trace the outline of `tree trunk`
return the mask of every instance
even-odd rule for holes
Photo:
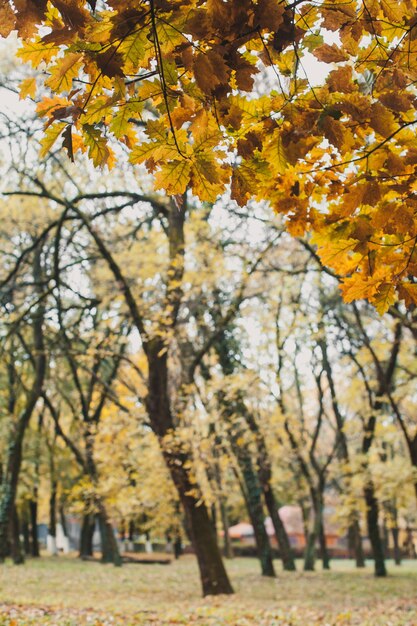
[[[10,551],[13,562],[16,566],[24,563],[24,555],[21,544],[20,537],[20,527],[19,518],[16,505],[13,508],[10,526],[10,545],[11,549]]]
[[[265,526],[265,520],[262,501],[262,493],[258,478],[253,469],[248,450],[242,448],[237,451],[238,460],[241,469],[246,492],[246,502],[254,533],[258,556],[261,566],[262,576],[275,577],[271,548],[269,538]]]
[[[193,460],[191,451],[184,448],[184,442],[175,440],[175,425],[173,416],[171,412],[168,378],[168,357],[165,343],[160,339],[155,339],[147,345],[148,369],[148,385],[147,408],[152,428],[158,438],[163,455],[177,491],[185,513],[186,528],[189,533],[198,562],[202,587],[203,595],[232,594],[233,590],[227,575],[207,508],[192,472]]]
[[[356,517],[351,523],[348,530],[348,538],[349,546],[352,551],[351,558],[355,558],[357,568],[362,568],[366,566],[365,559],[363,549],[362,540],[360,532],[360,527],[359,522]]]
[[[66,519],[65,512],[64,504],[61,503],[59,507],[59,511],[60,521],[64,537],[68,537],[68,531]]]
[[[224,556],[229,559],[234,558],[233,548],[230,535],[229,534],[229,521],[228,517],[226,504],[224,498],[220,497],[220,501],[219,504],[223,530],[224,534],[224,543],[223,548]]]
[[[385,516],[383,516],[382,527],[382,538],[384,554],[386,555],[386,558],[390,558],[389,537],[389,530],[387,525],[387,521]]]
[[[308,542],[309,534],[309,520],[311,509],[312,508],[308,506],[303,498],[301,498],[298,502],[301,510],[304,536],[307,545]]]
[[[57,489],[57,484],[55,480],[52,480],[51,487],[51,491],[49,503],[49,525],[48,532],[50,540],[50,551],[53,556],[57,556],[58,552],[56,542],[56,511]]]
[[[271,548],[269,538],[265,528],[265,520],[262,497],[263,493],[258,474],[253,467],[250,451],[246,445],[241,443],[240,439],[243,439],[245,432],[234,424],[233,419],[235,411],[239,411],[239,415],[243,408],[240,402],[235,405],[220,396],[220,400],[223,404],[223,416],[228,427],[228,432],[232,449],[237,461],[242,475],[243,483],[241,486],[246,505],[253,529],[258,557],[261,565],[262,576],[275,577]]]
[[[325,570],[330,570],[330,557],[328,552],[326,538],[325,533],[325,529],[323,521],[323,517],[322,517],[320,526],[319,535],[320,548],[323,568]]]
[[[211,507],[211,518],[213,526],[214,531],[217,537],[217,516],[216,503],[213,503]]]
[[[407,557],[415,559],[417,556],[413,539],[413,529],[408,526],[408,524],[407,523],[406,532],[406,539],[403,545],[406,552]]]
[[[276,537],[279,548],[284,570],[289,571],[296,571],[295,561],[292,552],[289,539],[286,530],[279,514],[278,507],[272,488],[269,485],[268,488],[264,488],[264,496],[266,505],[273,524]]]
[[[31,525],[31,556],[35,558],[40,557],[40,552],[39,547],[37,514],[38,514],[38,505],[37,500],[31,499],[29,502],[30,515]]]
[[[366,514],[369,540],[371,544],[374,561],[374,572],[376,577],[385,577],[387,574],[385,563],[383,545],[378,525],[379,508],[374,489],[373,483],[370,478],[364,490],[364,495],[367,508],[367,512]]]
[[[30,537],[30,531],[29,522],[26,516],[25,517],[22,522],[23,545],[23,547],[25,556],[30,556],[31,552]]]
[[[163,454],[182,503],[186,518],[186,526],[195,551],[199,567],[203,593],[204,596],[208,595],[229,594],[233,593],[233,589],[230,583],[223,563],[210,516],[206,504],[199,498],[193,495],[196,485],[191,482],[188,467],[190,460],[185,452],[175,454],[172,450],[169,452],[163,449]]]
[[[9,441],[6,454],[5,469],[2,478],[2,494],[0,504],[0,562],[4,561],[8,551],[9,528],[12,520],[22,459],[22,450],[25,433],[38,400],[41,394],[46,368],[46,356],[43,335],[43,324],[45,312],[45,303],[43,297],[41,257],[41,247],[35,250],[33,265],[33,279],[39,296],[42,296],[38,305],[32,315],[33,345],[33,351],[32,360],[34,369],[32,385],[27,395],[26,403],[13,426],[9,436]]]
[[[213,472],[219,495],[218,496],[220,515],[224,535],[223,546],[223,553],[226,558],[230,559],[234,557],[232,543],[229,534],[229,522],[227,510],[227,504],[226,499],[223,494],[222,475],[218,459],[218,454],[221,443],[221,439],[215,436],[213,448],[213,454],[215,458]],[[211,432],[215,432],[213,427]]]
[[[409,450],[412,463],[414,468],[417,468],[417,433],[414,438],[410,443],[408,439],[407,438],[407,442],[409,445]],[[417,478],[415,478],[414,481],[414,488],[416,496],[416,500],[417,498]]]
[[[93,557],[93,538],[95,527],[95,519],[94,515],[90,514],[84,514],[83,519],[80,536],[80,542],[79,557],[82,558]]]
[[[385,504],[388,517],[391,528],[393,543],[393,556],[395,565],[401,565],[401,550],[399,542],[398,512],[396,504],[395,499],[391,501],[387,501]],[[388,546],[389,544],[389,537],[387,537]]]
[[[183,553],[183,550],[181,536],[179,532],[176,533],[174,544],[174,555],[176,560],[178,560]]]
[[[190,498],[186,497],[185,510],[190,523],[193,542],[200,567],[201,578],[203,589],[203,595],[230,594],[233,590],[228,580],[225,568],[221,559],[216,539],[208,513],[206,506],[204,504],[198,505],[194,498]]]
[[[316,533],[314,527],[308,533],[306,546],[304,556],[304,571],[314,571],[315,567],[316,545]]]
[[[247,411],[244,402],[242,402],[242,412],[256,440],[258,456],[258,476],[262,489],[267,509],[273,524],[276,538],[279,548],[284,571],[295,571],[296,567],[288,536],[279,514],[278,507],[272,487],[272,468],[268,450],[264,436],[254,416],[251,412]]]
[[[350,457],[348,443],[344,427],[345,425],[345,419],[339,407],[331,363],[328,356],[326,335],[319,341],[323,360],[323,364],[327,377],[329,385],[333,410],[335,417],[339,438],[338,455],[348,467],[350,464]],[[352,546],[357,568],[365,567],[365,562],[359,524],[357,517],[357,513],[353,510],[352,515],[353,520],[349,528],[349,540]],[[352,482],[352,475],[350,469],[346,476],[344,489],[345,493],[350,491]]]
[[[21,460],[22,442],[23,436],[19,433],[14,441],[10,442],[7,452],[7,472],[3,479],[3,492],[0,505],[0,562],[3,562],[9,552],[9,545],[10,529],[13,524],[15,498],[16,496],[18,476],[20,471]]]
[[[312,505],[313,518],[310,522],[310,524],[304,558],[304,571],[314,571],[315,567],[316,553],[316,542],[318,538],[322,549],[321,539],[321,535],[323,527],[322,518],[323,506],[321,502],[318,502],[318,498],[316,494],[312,493],[312,499],[313,507]],[[323,568],[324,566],[324,560],[323,562]]]
[[[330,570],[330,556],[328,552],[325,532],[324,517],[324,493],[325,485],[323,481],[319,481],[319,491],[316,497],[314,507],[317,518],[317,522],[318,536],[320,548],[322,563],[324,570]]]
[[[116,566],[122,566],[122,561],[117,542],[112,525],[108,517],[107,512],[103,503],[100,502],[98,516],[101,540],[102,560],[103,563],[112,563]]]
[[[128,533],[128,538],[130,542],[132,542],[134,541],[135,533],[135,523],[131,520],[130,522],[129,520]]]
[[[394,561],[396,565],[401,565],[401,551],[399,543],[399,531],[398,526],[394,526],[392,529],[393,542],[394,546]]]

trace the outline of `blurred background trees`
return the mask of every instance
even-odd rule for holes
[[[122,153],[114,170],[97,173],[83,156],[70,164],[59,149],[38,161],[39,125],[29,106],[17,117],[12,110],[1,115],[1,210],[0,250],[1,427],[0,559],[10,555],[16,564],[39,555],[38,523],[47,523],[49,551],[57,554],[57,532],[69,538],[76,519],[79,556],[93,558],[93,535],[97,523],[103,561],[121,565],[123,552],[131,553],[138,537],[143,536],[149,550],[153,539],[180,554],[182,544],[192,545],[199,564],[204,594],[233,592],[222,561],[251,547],[265,576],[275,576],[274,558],[279,554],[285,570],[295,570],[295,556],[304,556],[304,569],[313,571],[318,555],[327,569],[333,556],[353,556],[360,568],[366,556],[374,558],[376,575],[386,575],[385,557],[412,556],[417,512],[417,424],[415,416],[417,319],[413,306],[407,311],[398,304],[382,317],[367,303],[343,304],[335,277],[321,267],[309,239],[295,240],[285,234],[283,221],[258,202],[241,209],[225,195],[214,204],[200,202],[189,193],[174,198],[153,191],[150,175],[128,164]]]

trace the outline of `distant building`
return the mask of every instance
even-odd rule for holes
[[[337,523],[335,514],[336,508],[330,505],[325,507],[324,512],[325,538],[328,550],[332,557],[354,557],[350,549],[346,530]],[[287,505],[279,508],[279,513],[288,535],[290,543],[296,555],[301,556],[306,546],[306,540],[301,508],[295,505]],[[399,545],[403,557],[416,558],[417,552],[417,529],[410,528],[402,518],[399,522]],[[241,522],[229,528],[229,535],[239,547],[247,549],[256,547],[252,524],[245,522]],[[387,556],[392,557],[394,548],[392,533],[385,528],[380,528],[385,544]],[[271,517],[266,517],[265,522],[265,527],[273,548],[278,548]],[[371,549],[369,540],[365,533],[362,538],[365,555],[370,555]]]
[[[292,548],[296,554],[301,555],[304,550],[306,544],[306,540],[302,515],[301,508],[295,505],[285,505],[278,510],[288,535]],[[333,507],[326,507],[324,515],[325,521],[326,542],[329,550],[333,556],[348,556],[348,543],[346,534],[332,520],[334,513]],[[242,522],[229,528],[229,535],[243,547],[250,547],[255,545],[255,539],[252,525],[250,523]],[[278,548],[271,517],[265,518],[265,527],[273,548]]]

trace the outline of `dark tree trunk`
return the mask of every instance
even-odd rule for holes
[[[214,441],[213,452],[215,459],[213,471],[214,477],[219,494],[218,498],[221,522],[224,534],[223,547],[223,553],[226,558],[230,559],[234,557],[233,553],[233,549],[229,532],[229,522],[227,510],[227,501],[223,494],[222,475],[218,459],[219,450],[221,445],[221,440],[219,437],[215,437]],[[213,427],[212,432],[215,432]]]
[[[51,490],[49,504],[49,522],[48,533],[51,538],[51,551],[54,556],[58,554],[57,550],[56,541],[56,513],[57,491],[57,484],[55,480],[52,480],[51,486]]]
[[[384,515],[382,525],[382,538],[384,554],[385,554],[388,559],[391,555],[390,556],[389,540],[389,531],[387,525],[387,521]]]
[[[374,438],[378,412],[384,408],[383,396],[391,391],[394,380],[396,367],[401,343],[402,331],[402,322],[397,320],[389,357],[384,363],[377,358],[376,354],[370,346],[370,340],[361,319],[360,313],[357,307],[353,305],[357,322],[362,334],[366,346],[375,364],[378,388],[373,396],[362,367],[355,361],[363,378],[368,391],[369,402],[372,413],[366,422],[362,442],[362,452],[364,456],[363,469],[369,473],[369,454]],[[385,565],[383,543],[378,525],[379,509],[372,478],[369,474],[364,489],[364,497],[367,509],[366,514],[368,533],[373,552],[375,577],[385,577],[387,573]]]
[[[271,463],[265,439],[253,414],[247,411],[244,403],[242,401],[242,411],[249,426],[256,439],[258,455],[258,476],[262,489],[266,506],[274,527],[275,534],[279,549],[284,571],[295,571],[296,567],[288,536],[279,514],[277,501],[276,501],[272,487],[272,470]]]
[[[401,550],[399,542],[398,511],[394,502],[390,508],[391,516],[392,529],[391,529],[393,541],[393,553],[394,561],[396,565],[401,565]]]
[[[13,508],[10,527],[10,546],[11,548],[10,553],[13,561],[15,565],[19,565],[24,563],[24,555],[21,544],[20,537],[20,525],[18,513],[16,505]]]
[[[217,516],[216,505],[214,502],[211,507],[211,518],[213,526],[214,531],[217,537]]]
[[[409,445],[410,458],[414,468],[417,468],[417,433],[412,441],[411,439],[411,441],[407,438],[407,442]],[[414,481],[414,488],[416,496],[416,500],[417,498],[417,477]]]
[[[29,522],[27,517],[26,515],[22,522],[23,545],[23,547],[25,556],[30,556],[31,552],[30,535],[30,529]]]
[[[350,465],[350,457],[347,438],[344,427],[345,423],[345,419],[340,410],[338,401],[331,363],[328,356],[327,347],[327,342],[324,337],[319,343],[322,355],[323,363],[329,385],[333,411],[335,416],[339,439],[338,456],[343,460],[346,465]],[[359,522],[354,511],[352,517],[353,520],[349,528],[349,541],[353,549],[354,556],[356,560],[356,567],[360,568],[365,567],[365,561],[364,557]],[[352,476],[349,470],[346,479],[345,491],[349,491],[351,486]]]
[[[176,560],[177,560],[182,556],[183,552],[182,542],[180,534],[178,533],[175,538],[174,545],[174,555]]]
[[[94,515],[90,514],[84,514],[83,519],[80,536],[80,542],[79,557],[82,558],[93,557],[93,538],[95,527],[95,519]]]
[[[0,503],[0,562],[4,561],[8,551],[9,530],[12,520],[22,459],[22,452],[24,437],[31,417],[41,393],[46,369],[46,358],[43,335],[43,326],[45,307],[43,296],[41,258],[41,249],[39,248],[35,251],[33,265],[33,277],[34,283],[37,287],[38,295],[43,297],[32,316],[33,344],[33,352],[32,359],[34,370],[33,382],[28,393],[25,406],[19,415],[11,431],[6,454],[5,469],[2,478],[2,495]]]
[[[304,556],[304,571],[314,571],[315,567],[316,549],[316,542],[317,536],[314,526],[308,533]]]
[[[183,451],[175,454],[172,450],[169,452],[163,449],[164,457],[179,495],[186,517],[186,525],[198,561],[203,592],[204,596],[208,595],[229,594],[233,593],[233,589],[230,583],[223,563],[210,516],[206,504],[199,498],[191,494],[195,490],[195,486],[190,479],[189,470],[185,469],[190,461],[187,454]]]
[[[177,491],[185,513],[185,521],[197,558],[202,586],[203,595],[232,594],[233,590],[226,572],[206,504],[202,500],[195,478],[192,474],[193,459],[191,451],[184,448],[184,441],[175,442],[175,425],[173,416],[171,411],[168,378],[168,357],[164,341],[160,339],[155,339],[147,345],[148,371],[148,385],[147,408],[152,428],[158,437],[163,455]],[[166,437],[169,433],[171,435],[167,444]]]
[[[201,579],[203,588],[203,595],[229,594],[233,592],[232,588],[228,580],[225,568],[221,558],[216,539],[208,513],[206,506],[204,504],[198,505],[194,498],[188,498],[186,495],[187,501],[184,505],[187,517],[189,518],[192,536],[197,558],[200,566]],[[217,558],[213,558],[214,554]]]
[[[313,520],[311,521],[304,558],[304,571],[314,571],[316,556],[316,542],[319,540],[324,569],[330,569],[330,560],[327,553],[327,548],[325,539],[323,517],[323,509],[322,494],[311,493],[313,505],[312,508],[313,516]]]
[[[249,451],[244,447],[236,451],[245,486],[246,503],[253,528],[258,556],[261,566],[262,576],[275,577],[275,573],[273,563],[272,552],[268,535],[266,531],[262,499],[262,492],[257,475],[253,469],[249,455]]]
[[[122,565],[122,561],[113,528],[106,509],[105,503],[100,499],[96,502],[97,510],[97,517],[99,524],[99,528],[101,544],[102,563],[112,563],[118,567]],[[94,437],[91,436],[91,422],[86,420],[88,425],[84,433],[86,457],[85,469],[94,486],[98,483],[99,478],[96,466],[94,454]]]
[[[394,548],[394,560],[396,565],[401,565],[401,551],[399,543],[399,531],[398,526],[396,526],[392,528],[392,532]]]
[[[366,515],[368,535],[371,545],[374,562],[374,572],[376,577],[385,577],[387,573],[385,565],[385,557],[384,553],[383,542],[378,524],[379,514],[379,507],[375,492],[374,484],[369,474],[364,489],[364,496],[366,507]],[[374,436],[376,423],[376,416],[372,414],[367,423],[364,434],[362,445],[362,452],[365,456],[365,460],[363,464],[363,469],[369,473],[368,460],[368,456]],[[382,402],[378,399],[374,404],[373,409],[379,411],[382,407]]]
[[[119,534],[121,541],[125,542],[126,541],[127,533],[127,528],[126,521],[123,519],[120,524],[119,530]]]
[[[220,497],[220,502],[219,504],[223,530],[224,534],[224,541],[223,548],[224,556],[229,559],[234,558],[233,548],[229,531],[229,522],[226,504],[224,498]]]
[[[59,507],[59,511],[60,521],[64,537],[68,537],[68,531],[65,513],[65,509],[63,504],[61,503]]]
[[[9,552],[9,546],[10,530],[13,525],[14,511],[17,488],[18,477],[20,472],[23,436],[26,425],[25,428],[18,427],[14,440],[10,442],[7,452],[7,472],[3,479],[3,492],[0,505],[0,562],[3,562]]]
[[[103,503],[100,503],[98,516],[101,540],[102,560],[103,563],[112,563],[116,566],[122,566],[122,561],[118,547],[117,541],[114,533],[112,525],[108,517],[107,512]]]
[[[385,577],[387,573],[385,565],[385,561],[383,545],[378,524],[379,509],[372,481],[369,479],[367,484],[364,490],[364,494],[367,510],[366,516],[367,520],[368,535],[371,544],[374,561],[374,572],[376,577]]]
[[[135,523],[132,521],[129,522],[128,531],[128,538],[130,542],[132,542],[134,541],[135,529]]]
[[[278,505],[271,487],[264,486],[264,496],[266,505],[273,524],[276,537],[279,548],[284,570],[289,571],[296,571],[295,561],[292,552],[288,535],[285,528],[278,511]]]
[[[233,401],[226,399],[220,392],[219,401],[223,408],[223,417],[228,428],[228,433],[232,449],[238,463],[243,481],[241,486],[246,505],[253,529],[258,557],[260,561],[262,576],[275,577],[271,548],[269,538],[265,528],[265,517],[263,507],[263,493],[258,474],[255,470],[252,463],[251,452],[245,443],[243,443],[246,429],[236,425],[234,421],[235,412],[240,415],[245,411],[240,398]]]
[[[324,493],[325,485],[323,480],[320,480],[319,485],[319,491],[317,495],[314,507],[316,512],[317,520],[318,534],[323,570],[330,570],[330,556],[328,552],[325,532],[324,515]]]
[[[362,568],[366,566],[365,559],[363,549],[362,540],[360,532],[360,528],[359,521],[355,518],[351,523],[348,530],[348,537],[349,549],[351,553],[350,557],[355,559],[357,568]]]
[[[406,554],[408,558],[413,558],[413,559],[417,558],[417,555],[413,539],[413,530],[407,524],[406,531],[406,539],[403,545],[404,545],[404,549],[406,550]]]
[[[31,556],[36,558],[40,556],[39,544],[38,533],[38,524],[37,520],[38,510],[38,505],[37,500],[33,499],[29,501],[30,516],[31,526]]]
[[[304,537],[307,545],[308,542],[309,532],[309,519],[311,508],[307,506],[304,499],[300,499],[299,502],[300,510],[301,508],[303,527]]]
[[[322,519],[321,521],[319,535],[320,548],[323,568],[325,570],[330,570],[330,558],[327,547],[324,524]]]

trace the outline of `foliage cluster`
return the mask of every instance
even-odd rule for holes
[[[383,313],[400,297],[409,306],[417,302],[417,292],[412,278],[416,275],[415,164],[416,97],[415,92],[416,0],[349,0],[315,1],[243,0],[237,3],[220,0],[143,0],[139,2],[60,0],[15,4],[4,1],[1,7],[1,34],[5,36],[14,28],[25,43],[17,54],[36,68],[36,74],[22,83],[21,94],[33,97],[42,83],[52,92],[38,103],[38,114],[46,118],[42,155],[61,137],[71,159],[77,151],[87,152],[95,165],[112,167],[121,151],[113,146],[119,142],[129,153],[132,164],[144,164],[154,177],[154,187],[179,198],[189,188],[200,200],[213,202],[229,188],[233,199],[243,206],[252,198],[267,199],[275,211],[287,217],[287,229],[297,237],[312,229],[322,262],[343,278],[342,291],[347,302],[366,297]],[[318,60],[325,77],[318,85],[310,68],[312,54]]]

